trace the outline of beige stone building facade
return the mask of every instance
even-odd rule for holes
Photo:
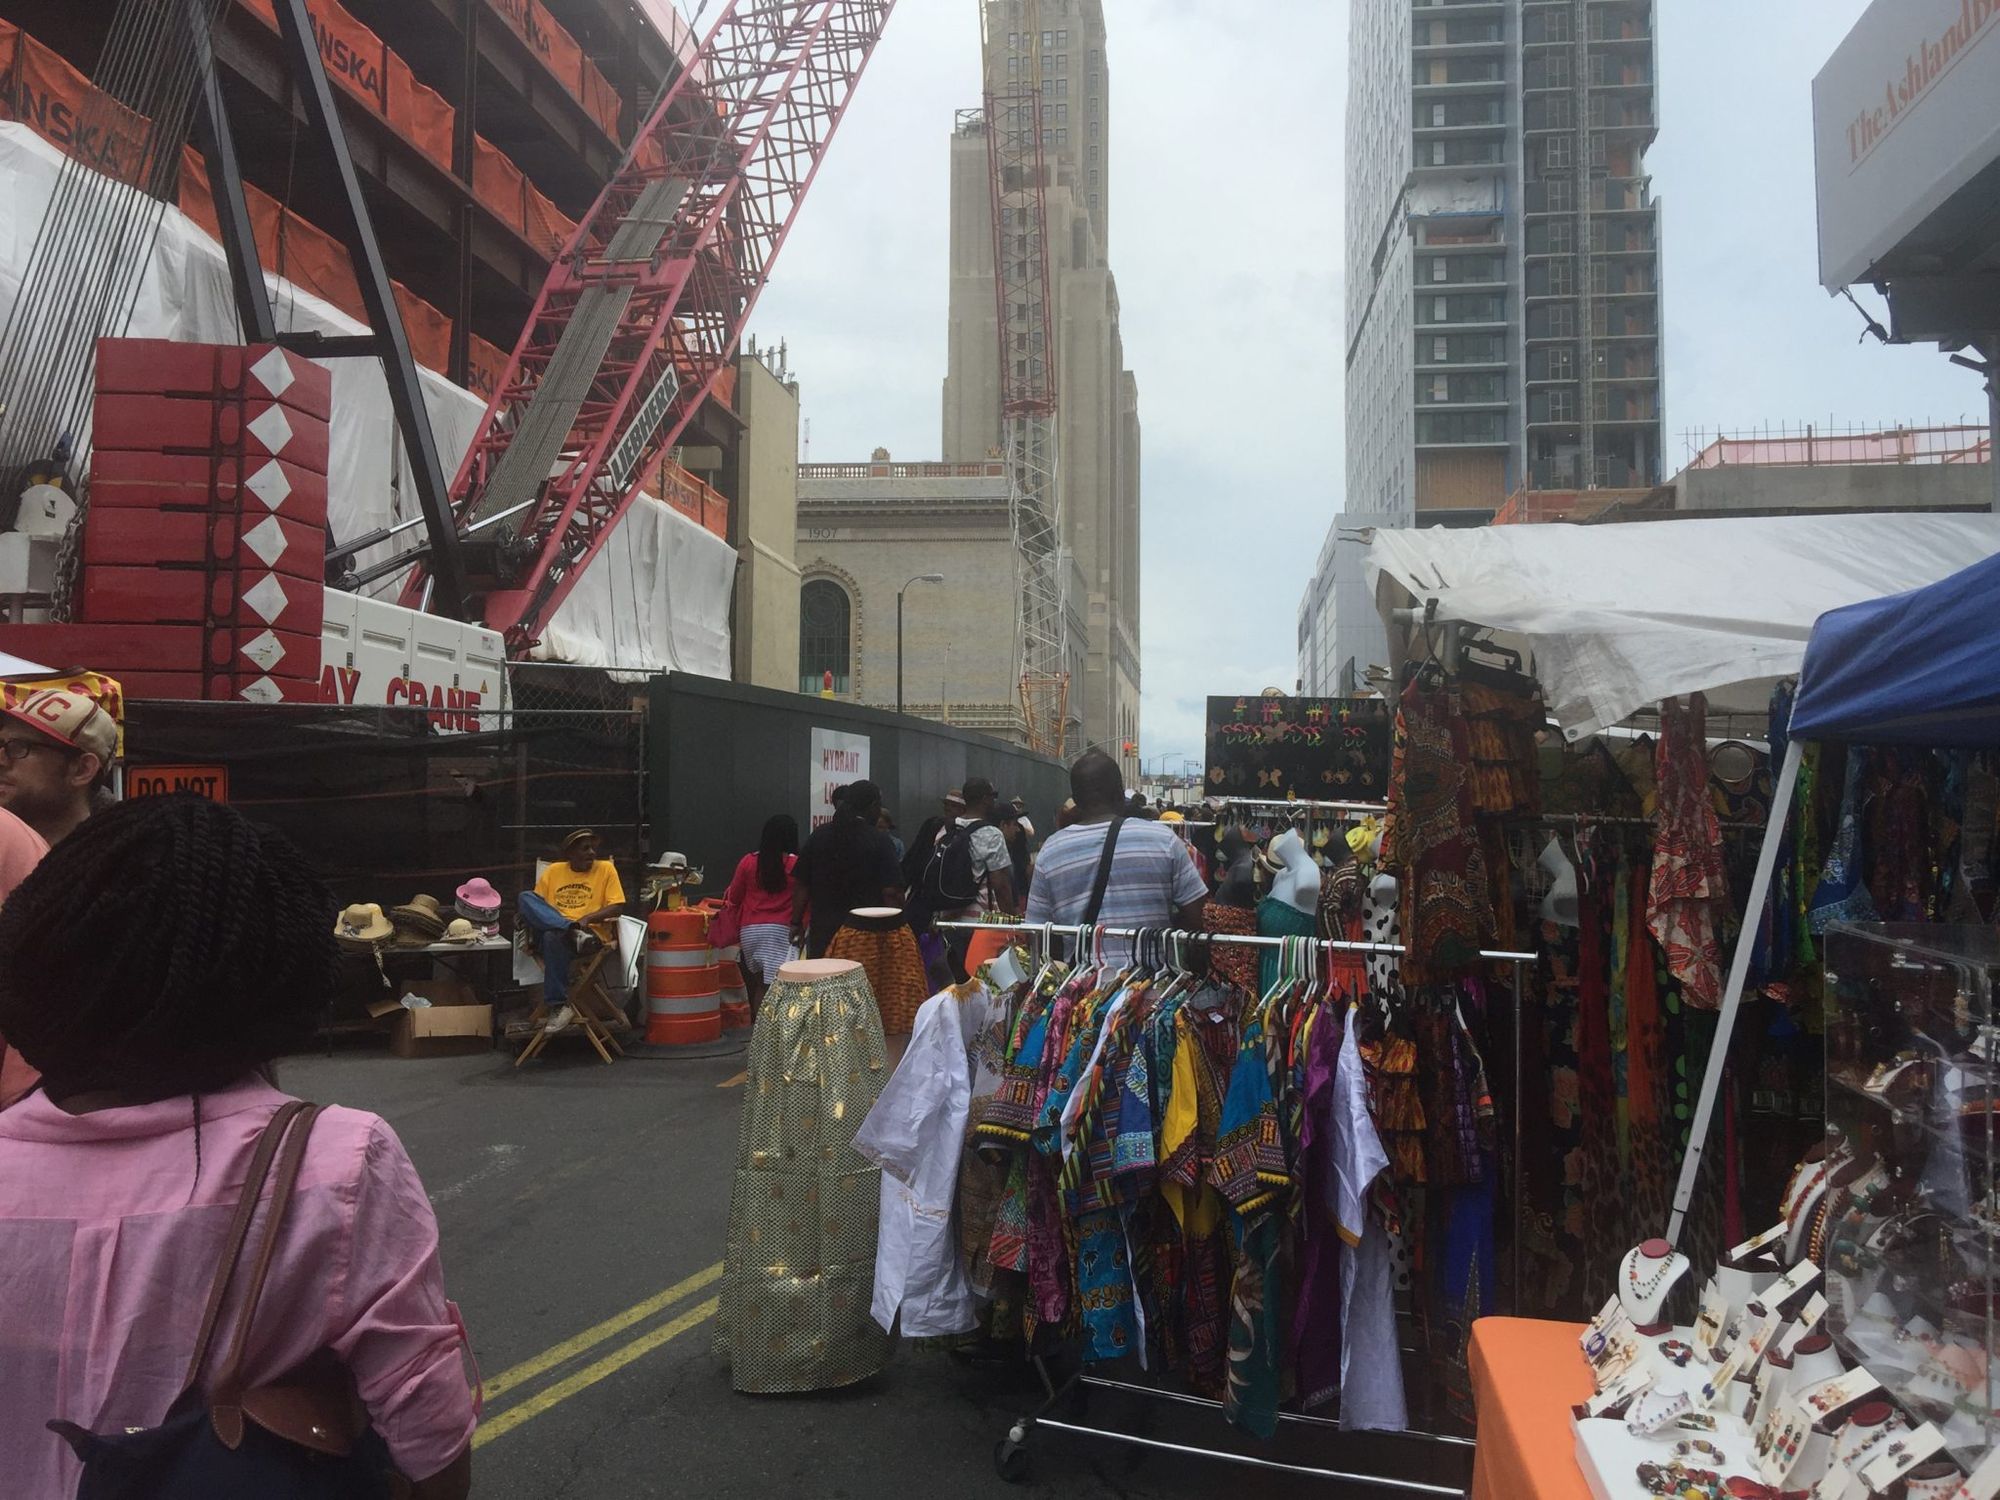
[[[897,595],[903,593],[902,697],[903,711],[1026,743],[1018,687],[1016,632],[1018,590],[1011,539],[1008,480],[998,459],[961,463],[894,463],[884,455],[869,462],[800,465],[798,486],[796,553],[801,583],[796,673],[789,687],[818,693],[831,672],[833,693],[844,700],[893,709],[898,703]],[[936,573],[942,583],[910,581]]]
[[[1058,476],[1071,581],[1070,612],[1083,626],[1071,658],[1069,755],[1096,745],[1116,755],[1138,739],[1140,688],[1141,431],[1136,380],[1125,364],[1116,280],[1109,266],[1110,183],[1109,76],[1101,0],[1042,0],[1043,137],[1051,181],[1046,192],[1060,395]],[[967,117],[955,131],[949,157],[951,230],[948,363],[943,388],[943,457],[948,461],[977,461],[999,453],[1002,440],[988,151],[980,122]],[[992,0],[1001,14],[989,31],[1013,68],[1025,49],[1022,33],[1010,29],[1008,0]],[[1137,776],[1137,762],[1126,757],[1127,778]]]

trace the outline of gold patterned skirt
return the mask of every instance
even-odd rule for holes
[[[851,1141],[887,1079],[883,1029],[864,970],[846,975],[807,983],[775,981],[758,1013],[751,1039],[729,1219],[728,1247],[714,1347],[729,1360],[735,1390],[751,1393],[791,1393],[842,1387],[864,1380],[884,1367],[890,1343],[870,1313],[878,1228],[880,1171],[853,1150]]]

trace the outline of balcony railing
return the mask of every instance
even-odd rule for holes
[[[900,462],[882,461],[802,463],[797,466],[800,480],[916,479],[926,480],[968,478],[1005,477],[1005,463],[999,459],[968,462]]]

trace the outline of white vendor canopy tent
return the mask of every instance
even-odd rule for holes
[[[1804,672],[1800,708],[1774,790],[1771,814],[1748,897],[1666,1234],[1674,1241],[1692,1199],[1754,946],[1754,916],[1765,904],[1797,778],[1804,734],[1848,739],[1865,725],[1924,726],[1937,743],[1965,743],[1968,730],[1992,740],[1985,604],[2000,573],[2000,515],[1896,514],[1523,526],[1375,531],[1367,574],[1386,622],[1397,602],[1385,578],[1401,585],[1436,622],[1503,630],[1522,639],[1555,717],[1572,740],[1607,728],[1669,696],[1722,690]],[[1954,708],[1963,716],[1950,732],[1942,726]]]
[[[729,612],[737,555],[727,543],[655,498],[641,494],[556,613],[534,657],[643,673],[677,670],[726,679],[731,675]],[[329,528],[336,539],[352,538],[417,515],[415,486],[402,453],[380,364],[372,359],[322,360],[334,375],[329,485]],[[232,344],[241,340],[225,255],[218,244],[176,208],[167,207],[127,333],[135,337]],[[0,185],[10,210],[0,233],[0,321],[11,309],[65,157],[25,125],[0,122]],[[432,371],[419,374],[444,470],[455,472],[486,403]],[[280,328],[345,335],[367,332],[365,327],[335,307],[267,272]],[[110,182],[95,173],[80,172],[77,188],[87,194],[106,190]],[[403,578],[387,578],[370,591],[393,599]]]
[[[2000,517],[1904,513],[1557,525],[1374,531],[1367,574],[1385,618],[1398,601],[1381,583],[1391,578],[1423,606],[1435,600],[1435,621],[1504,630],[1527,646],[1553,715],[1572,740],[1609,728],[1669,696],[1721,690],[1798,673],[1813,624],[1827,610],[1925,586],[2000,550]],[[1769,692],[1761,688],[1744,700],[1761,711]]]

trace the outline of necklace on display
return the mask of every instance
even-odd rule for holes
[[[1646,1247],[1637,1247],[1627,1253],[1623,1266],[1624,1294],[1622,1298],[1636,1322],[1650,1322],[1667,1290],[1688,1265],[1687,1260],[1669,1248],[1656,1258],[1647,1253]]]

